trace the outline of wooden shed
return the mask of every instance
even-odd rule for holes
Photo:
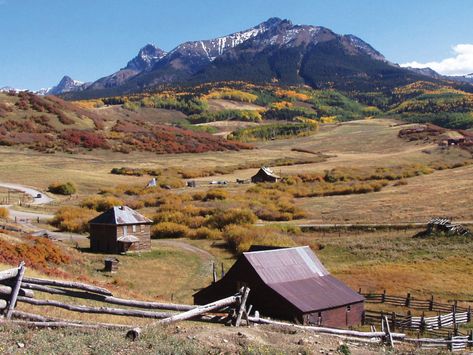
[[[273,171],[269,168],[265,167],[261,167],[259,171],[251,178],[251,182],[253,183],[266,182],[277,182],[280,178],[279,176],[275,175]]]
[[[90,247],[93,252],[112,253],[116,254],[130,251],[151,250],[150,227],[152,221],[127,206],[115,206],[90,221],[89,220],[90,238]]]
[[[206,304],[234,294],[243,286],[247,285],[251,290],[248,303],[253,305],[253,309],[259,311],[262,315],[294,321],[303,324],[345,328],[361,323],[364,311],[364,297],[355,292],[342,282],[331,276],[310,248],[306,246],[300,247],[256,251],[243,253],[223,278],[194,294],[194,304]]]

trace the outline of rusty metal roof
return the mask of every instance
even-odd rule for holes
[[[338,280],[332,277],[309,247],[300,247],[243,253],[245,257],[260,277],[262,281],[303,312],[309,312],[342,306],[363,301],[363,297]]]
[[[260,170],[262,170],[266,175],[276,178],[281,178],[275,174],[272,169],[263,166]]]
[[[144,224],[148,224],[153,222],[134,210],[126,206],[115,206],[90,221],[89,220],[89,224],[102,224],[123,225]]]

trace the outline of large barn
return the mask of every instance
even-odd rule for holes
[[[90,247],[93,252],[112,253],[123,253],[129,251],[134,251],[147,250],[151,249],[150,228],[152,221],[127,206],[115,206],[90,221],[89,220],[90,238]]]
[[[294,321],[298,323],[342,328],[356,325],[361,323],[364,311],[364,298],[346,285],[332,276],[328,272],[309,247],[299,247],[248,252],[242,254],[224,277],[220,280],[194,294],[194,304],[206,304],[234,294],[243,286],[249,286],[250,292],[248,303],[253,305],[253,309],[259,311],[262,315]]]

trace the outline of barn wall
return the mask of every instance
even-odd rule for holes
[[[277,180],[273,177],[269,176],[262,171],[260,170],[257,174],[252,177],[251,180],[253,183],[266,182],[274,182]]]
[[[132,244],[128,250],[130,251],[147,250],[151,250],[150,229],[150,224],[142,224],[140,225],[117,226],[117,239],[123,236],[124,232],[123,228],[127,228],[127,235],[132,235],[138,238],[140,240],[137,242]],[[135,227],[135,230],[132,228]]]
[[[235,265],[230,269],[224,278],[195,294],[194,299],[194,304],[206,304],[232,295],[238,292],[239,288],[246,285],[250,288],[249,297],[247,303],[253,305],[253,309],[257,310],[263,315],[294,321],[301,313],[295,309],[293,305],[286,300],[264,283],[245,259],[239,259]]]
[[[317,325],[329,327],[344,328],[361,324],[364,310],[364,302],[354,304],[350,305],[350,311],[348,311],[348,306],[343,306],[336,308],[315,312],[305,315],[305,322],[310,325]],[[319,313],[321,317],[319,322]]]

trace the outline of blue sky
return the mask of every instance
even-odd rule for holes
[[[251,0],[171,0],[0,0],[0,87],[8,85],[19,88],[37,89],[54,85],[65,74],[82,81],[90,81],[111,73],[122,67],[147,43],[153,43],[165,50],[170,50],[183,41],[212,38],[251,27],[271,17],[287,18],[298,24],[323,25],[340,34],[355,34],[383,53],[390,60],[398,63],[417,62],[413,65],[429,64],[439,70],[450,74],[473,71],[473,27],[470,22],[473,11],[473,1],[469,0],[376,0]]]

